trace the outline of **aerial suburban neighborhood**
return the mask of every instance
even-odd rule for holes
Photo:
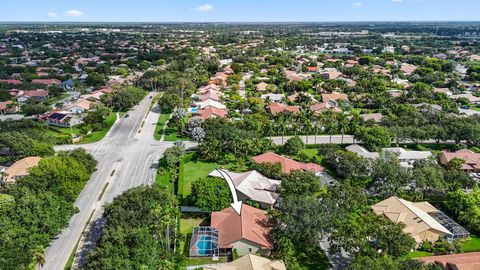
[[[266,13],[260,19],[254,11],[249,19],[245,8],[263,8],[266,3],[308,17],[315,1],[300,0],[298,5],[281,1],[235,3],[241,14],[231,13],[235,1],[199,5],[186,8],[172,3],[171,15],[162,11],[149,22],[131,17],[141,11],[149,18],[145,1],[123,1],[132,11],[114,6],[104,20],[92,11],[68,10],[60,14],[48,0],[38,0],[49,9],[42,18],[26,10],[25,17],[16,14],[24,5],[7,0],[0,12],[0,94],[0,270],[128,269],[175,270],[291,270],[343,269],[354,270],[480,270],[480,24],[467,12],[449,12],[453,4],[436,5],[431,1],[406,0],[329,3],[324,7],[353,16],[325,21],[320,13],[313,19],[277,19]],[[414,17],[397,18],[376,17],[382,8],[384,13],[417,14],[412,2],[441,14],[453,14],[451,19]],[[115,2],[108,0],[98,4],[100,11]],[[193,17],[178,17],[180,8]],[[166,1],[150,1],[152,8]],[[216,17],[222,12],[233,18]],[[480,8],[479,4],[472,4],[471,11]]]

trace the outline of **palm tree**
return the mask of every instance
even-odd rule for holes
[[[35,250],[35,252],[33,256],[33,263],[35,264],[35,268],[33,269],[37,269],[41,267],[45,264],[45,257],[44,252],[45,254],[45,250],[43,247],[39,246],[37,246]]]

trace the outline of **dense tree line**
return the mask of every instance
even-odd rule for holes
[[[0,194],[0,244],[0,264],[3,269],[35,269],[44,262],[44,253],[46,248],[55,235],[59,234],[61,229],[67,225],[70,218],[77,211],[72,204],[95,169],[96,161],[81,148],[70,152],[61,152],[57,155],[45,158],[35,167],[30,170],[30,175],[18,180],[14,185],[6,186]]]
[[[151,187],[141,187],[130,189],[118,197],[110,204],[105,207],[105,213],[106,223],[103,229],[101,237],[96,247],[88,256],[87,262],[83,269],[132,269],[159,269],[172,270],[178,268],[179,258],[173,251],[176,221],[178,214],[176,199],[168,191],[156,186]]]

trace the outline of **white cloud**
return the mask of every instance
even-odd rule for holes
[[[195,11],[200,12],[209,12],[213,10],[214,8],[215,7],[210,4],[203,4],[205,5],[201,5],[195,8]]]
[[[84,15],[85,14],[81,11],[77,10],[69,10],[65,12],[65,16],[72,17],[80,17]]]
[[[54,12],[48,12],[47,15],[49,18],[56,18],[60,16],[56,13]]]
[[[360,2],[353,2],[352,5],[354,7],[361,7],[362,5],[362,3]]]

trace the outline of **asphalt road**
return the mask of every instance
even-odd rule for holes
[[[97,170],[86,184],[76,201],[75,205],[80,211],[71,218],[68,226],[54,240],[46,252],[44,266],[40,269],[51,270],[63,270],[73,250],[81,236],[88,222],[96,224],[101,217],[103,205],[111,201],[117,196],[128,189],[142,185],[149,185],[153,183],[159,159],[166,148],[174,144],[170,142],[155,142],[153,135],[159,115],[159,107],[149,112],[152,92],[128,113],[129,117],[118,120],[101,142],[85,145],[72,145],[58,146],[55,150],[69,150],[80,147],[84,148],[92,154],[98,162]],[[195,143],[187,142],[187,147],[193,147]]]

